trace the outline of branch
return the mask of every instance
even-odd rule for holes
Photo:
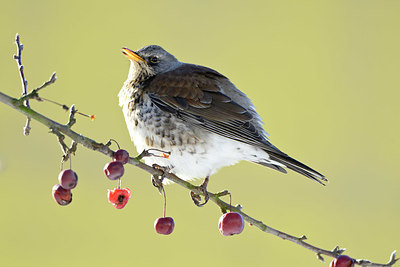
[[[70,110],[70,117],[69,122],[65,125],[52,120],[32,109],[26,104],[28,100],[33,98],[40,99],[38,95],[38,91],[46,86],[55,82],[56,78],[54,72],[49,81],[45,83],[40,87],[27,94],[26,90],[22,97],[17,99],[0,92],[0,101],[23,114],[29,118],[36,120],[50,129],[52,133],[56,134],[63,149],[64,153],[67,157],[76,150],[76,144],[80,144],[91,150],[99,152],[109,157],[113,157],[114,151],[109,148],[109,144],[99,143],[72,130],[71,127],[75,121],[74,114],[77,112],[73,105]],[[137,157],[130,157],[128,163],[133,165],[157,177],[161,176],[199,195],[207,196],[224,212],[228,210],[236,212],[241,214],[245,221],[258,228],[262,231],[292,242],[314,252],[320,260],[324,261],[322,255],[330,256],[336,258],[346,250],[336,247],[332,250],[327,250],[317,247],[305,242],[306,238],[304,235],[300,237],[293,236],[268,226],[262,222],[251,217],[242,211],[241,205],[234,206],[221,200],[221,197],[229,194],[227,190],[217,193],[212,193],[181,179],[175,175],[147,165],[140,161],[141,155]],[[385,264],[373,263],[367,260],[355,260],[356,264],[363,266],[385,267],[394,265],[398,259],[396,259],[396,250],[391,255],[388,263]],[[21,79],[23,82],[25,90],[27,85],[23,72],[23,67],[21,64],[21,52],[23,47],[19,42],[19,36],[17,35],[16,41],[18,49],[18,54],[14,56],[17,61],[20,68]],[[73,145],[69,149],[64,142],[64,134],[73,140]]]
[[[55,130],[66,135],[76,142],[84,146],[89,149],[100,152],[108,156],[112,157],[113,151],[103,144],[97,142],[91,139],[81,135],[72,130],[66,125],[61,124],[46,117],[30,108],[29,108],[22,104],[20,100],[11,97],[1,92],[0,93],[0,101],[4,103],[17,110],[23,114],[30,117],[35,120],[41,123],[52,130]]]
[[[91,150],[99,152],[109,157],[113,157],[114,151],[110,149],[108,145],[103,144],[77,133],[70,128],[68,124],[64,125],[54,121],[27,107],[18,99],[13,98],[1,92],[0,93],[0,101],[6,104],[12,108],[33,119],[41,123],[53,131],[61,133],[71,138],[74,142],[78,143]],[[245,221],[258,228],[262,231],[292,242],[316,253],[318,258],[323,261],[322,255],[330,256],[336,258],[346,250],[337,247],[332,250],[326,250],[312,245],[304,241],[306,238],[305,236],[297,237],[275,229],[266,225],[261,221],[255,219],[243,212],[241,206],[232,206],[228,203],[224,202],[220,198],[228,193],[226,190],[219,193],[206,192],[209,194],[211,200],[223,210],[228,210],[240,213],[243,217]],[[129,163],[155,176],[161,176],[187,189],[204,196],[204,192],[194,185],[182,179],[171,173],[165,173],[158,169],[147,165],[142,162],[137,158],[131,157],[128,162]],[[367,260],[355,260],[356,264],[363,266],[368,266],[381,267],[394,265],[397,260],[395,251],[393,252],[388,263],[384,264],[373,263]]]

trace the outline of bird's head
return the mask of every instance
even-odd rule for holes
[[[181,63],[172,55],[166,51],[162,47],[155,45],[150,45],[140,49],[136,51],[133,51],[127,48],[122,48],[122,52],[131,62],[131,68],[132,74],[137,74],[141,73],[148,77],[142,77],[144,78],[148,78],[155,75],[177,68]]]

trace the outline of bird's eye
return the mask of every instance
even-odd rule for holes
[[[154,64],[158,63],[159,62],[159,58],[155,56],[153,56],[150,58],[150,62]]]

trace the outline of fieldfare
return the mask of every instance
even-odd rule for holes
[[[245,160],[263,165],[284,173],[286,168],[290,169],[320,183],[327,180],[323,175],[289,156],[270,143],[266,133],[262,126],[262,121],[250,99],[233,84],[227,77],[212,69],[202,66],[180,62],[172,55],[159,46],[151,45],[136,51],[125,48],[121,50],[131,61],[128,77],[119,93],[119,103],[122,108],[130,135],[139,153],[147,149],[157,149],[170,152],[169,158],[157,157],[145,157],[146,164],[164,167],[182,179],[207,178],[222,167],[235,164],[241,160]]]

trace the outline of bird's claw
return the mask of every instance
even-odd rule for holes
[[[201,192],[201,193],[204,197],[204,201],[205,202],[201,203],[201,196],[193,191],[190,192],[191,197],[193,201],[196,206],[201,207],[205,205],[208,201],[210,197],[207,191],[207,186],[209,181],[209,177],[207,176],[201,185],[197,187]]]
[[[160,194],[162,194],[163,188],[163,182],[165,173],[168,172],[168,169],[164,167],[160,166],[156,164],[153,164],[152,167],[157,169],[161,171],[162,173],[163,174],[159,176],[153,175],[151,177],[152,182],[153,186],[157,188]]]

